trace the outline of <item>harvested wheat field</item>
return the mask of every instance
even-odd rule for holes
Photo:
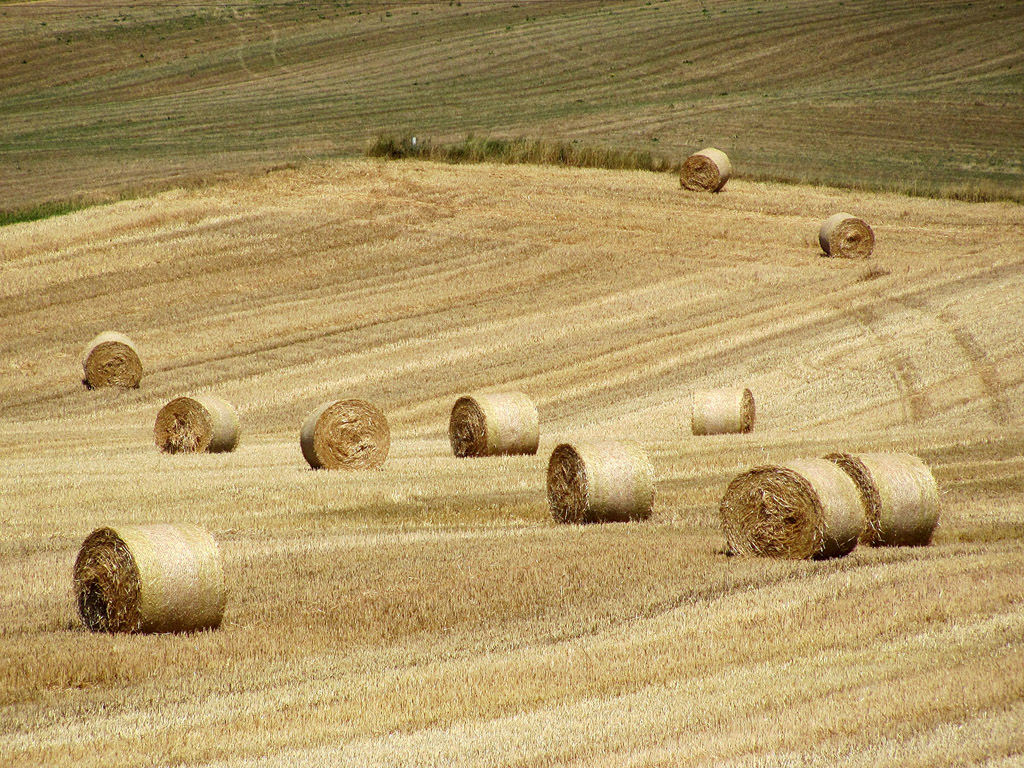
[[[0,763],[7,765],[275,765],[901,766],[1020,765],[1024,759],[1024,255],[1024,207],[1007,203],[968,203],[752,182],[738,175],[717,195],[686,194],[673,174],[363,160],[315,164],[132,200],[0,228],[0,528]],[[940,488],[941,520],[928,547],[858,547],[845,557],[821,562],[727,556],[717,507],[729,480],[750,467],[833,453],[913,453],[929,465]],[[197,523],[216,539],[227,593],[220,628],[189,634],[107,634],[82,627],[71,578],[81,542],[99,527]],[[559,526],[547,509],[546,465],[556,445],[608,439],[635,441],[650,457],[658,485],[647,521]],[[296,435],[318,403],[364,397],[388,415],[391,451],[380,469],[328,472],[309,469]],[[540,413],[537,455],[455,458],[447,431],[453,401],[475,392],[528,392]],[[162,405],[183,393],[214,393],[233,405],[246,434],[233,452],[166,454],[153,444],[154,420]],[[138,389],[82,387],[81,349],[109,327],[127,334],[145,353],[146,373]],[[691,435],[691,392],[737,386],[757,393],[757,429],[750,434]],[[823,258],[816,236],[819,222],[838,210],[869,220],[877,241],[870,261]]]

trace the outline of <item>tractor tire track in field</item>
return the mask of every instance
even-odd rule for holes
[[[920,384],[919,380],[909,359],[900,349],[897,340],[888,334],[879,330],[881,315],[876,307],[866,306],[850,311],[851,316],[878,342],[878,353],[884,367],[890,374],[899,394],[904,416],[904,423],[916,423],[921,421],[931,413],[931,408]]]
[[[960,349],[967,364],[974,377],[978,381],[990,418],[995,426],[1005,426],[1009,424],[1009,408],[997,367],[990,360],[985,351],[972,334],[947,312],[934,312],[920,295],[908,295],[897,298],[897,302],[928,316],[937,327],[943,328]]]

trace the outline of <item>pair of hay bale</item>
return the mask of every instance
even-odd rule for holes
[[[647,455],[639,446],[629,442],[604,441],[557,445],[550,458],[547,473],[547,490],[551,514],[556,521],[563,523],[613,522],[646,519],[651,513],[654,494],[654,472]],[[539,420],[537,407],[527,395],[519,392],[465,395],[457,399],[452,409],[449,424],[449,438],[455,457],[473,457],[536,454],[539,443]]]
[[[155,440],[158,447],[166,453],[232,451],[237,446],[239,426],[234,407],[222,399],[211,395],[199,395],[194,397],[181,397],[167,403],[158,413],[154,429]],[[127,336],[114,332],[104,332],[95,337],[86,348],[83,360],[84,382],[90,389],[105,387],[138,388],[143,371],[137,348]]]
[[[239,426],[235,408],[221,398],[209,395],[199,395],[194,397],[183,397],[170,401],[158,413],[154,429],[155,440],[158,447],[166,453],[232,451],[237,445]],[[106,387],[135,388],[139,386],[143,371],[137,347],[127,336],[116,332],[104,332],[95,337],[87,346],[83,358],[84,384],[91,389]]]
[[[842,258],[867,258],[872,254],[875,241],[873,230],[864,220],[844,212],[839,212],[824,220],[819,227],[819,243],[825,255]],[[680,183],[683,188],[693,191],[718,192],[725,186],[732,173],[731,162],[725,153],[715,148],[709,147],[689,156],[680,169]]]
[[[341,469],[366,469],[380,467],[387,457],[390,446],[390,429],[386,418],[380,409],[365,400],[347,399],[322,403],[306,420],[300,430],[300,445],[304,456],[312,468]],[[158,413],[154,429],[155,442],[162,451],[170,453],[213,452],[233,451],[238,442],[239,422],[235,409],[223,399],[209,394],[177,398],[166,404]]]
[[[138,388],[143,374],[143,369],[137,347],[128,337],[120,333],[107,331],[99,334],[87,345],[83,355],[84,384],[91,390],[105,387]]]
[[[820,226],[818,237],[819,243],[825,255],[840,258],[868,258],[872,254],[875,240],[873,230],[864,220],[847,213],[839,212],[824,220]]]
[[[155,441],[160,450],[168,453],[229,452],[234,450],[237,445],[239,436],[239,421],[234,407],[226,401],[213,395],[197,395],[190,397],[180,397],[170,401],[158,411],[154,429]]]
[[[508,455],[534,455],[539,445],[539,421],[537,407],[527,395],[518,391],[494,394],[478,394],[462,396],[454,403],[449,422],[449,438],[455,457],[469,457]],[[722,389],[695,391],[692,396],[691,428],[694,435],[706,435],[752,432],[755,420],[755,401],[749,388],[728,388]]]
[[[721,522],[729,548],[734,553],[798,559],[822,559],[847,555],[860,542],[873,546],[920,546],[929,544],[938,520],[939,508],[938,487],[930,470],[918,457],[907,454],[874,453],[855,455],[835,452],[821,459],[799,459],[782,464],[757,467],[737,476],[729,485],[720,503]]]
[[[692,396],[691,430],[694,435],[711,435],[735,433],[748,433],[753,430],[755,419],[755,401],[749,388],[728,388],[722,389],[695,391]]]
[[[216,628],[221,623],[226,603],[226,588],[219,548],[215,539],[204,529],[191,523],[127,525],[97,529],[86,538],[76,559],[73,574],[73,593],[80,617],[89,630],[110,632],[180,632]]]
[[[692,191],[717,192],[721,190],[729,179],[732,172],[731,162],[725,153],[713,147],[708,147],[689,156],[683,164],[680,171],[680,183],[683,188]]]

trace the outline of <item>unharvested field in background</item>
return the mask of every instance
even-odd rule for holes
[[[709,143],[728,152],[740,175],[926,193],[1021,199],[1024,177],[1024,5],[1020,0],[903,3],[863,0],[775,3],[762,0],[652,0],[645,2],[546,0],[381,3],[377,0],[272,1],[229,6],[144,0],[130,4],[58,0],[51,2],[0,2],[0,212],[23,212],[54,201],[94,200],[233,171],[361,152],[382,131],[456,142],[469,134],[581,142],[680,159]]]
[[[1006,203],[968,204],[734,180],[719,196],[685,195],[671,177],[650,173],[364,161],[316,165],[106,206],[0,229],[0,498],[0,764],[41,765],[245,764],[262,756],[281,765],[882,765],[1017,764],[1024,758],[1023,429],[1024,208]],[[835,563],[789,563],[725,557],[715,510],[728,479],[754,463],[865,449],[914,451],[935,468],[944,511],[934,545],[924,549],[859,550]],[[200,522],[221,541],[230,592],[223,628],[187,636],[113,637],[83,632],[70,598],[72,561],[86,533],[106,522]],[[644,524],[558,528],[547,517],[545,459],[560,440],[608,435],[638,440],[650,449],[659,481],[653,521]],[[455,460],[444,436],[450,406],[466,390],[508,387],[529,392],[539,403],[543,439],[537,457]],[[382,405],[392,422],[392,455],[381,472],[313,472],[297,444],[300,422],[322,399],[361,396]],[[238,406],[244,431],[235,454],[162,456],[152,443],[155,414],[172,396],[213,391]],[[138,343],[148,373],[138,391],[85,391],[79,353],[96,331],[121,329]],[[743,383],[758,396],[758,427],[751,436],[690,437],[690,390]],[[818,222],[840,208],[865,217],[879,241],[871,263],[821,259],[816,241]]]

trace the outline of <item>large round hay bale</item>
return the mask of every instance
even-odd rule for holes
[[[115,332],[104,332],[95,337],[87,346],[83,356],[84,384],[91,389],[106,387],[137,388],[140,383],[143,370],[138,351],[133,342],[123,334]]]
[[[214,628],[220,625],[226,602],[226,591],[218,544],[205,529],[191,523],[136,525],[99,528],[86,538],[76,559],[73,576],[73,589],[79,613],[85,626],[94,631],[121,632],[176,632]]]
[[[849,476],[832,462],[821,459],[797,459],[781,465],[760,466],[743,473],[731,481],[720,503],[721,522],[730,552],[793,559],[821,559],[842,556],[853,550],[865,524],[859,491]]]
[[[390,431],[388,422],[382,410],[367,401],[359,399],[346,399],[323,403],[308,416],[301,429],[300,442],[302,453],[313,469],[372,469],[380,467],[386,459],[390,448]]]
[[[552,517],[559,523],[621,522],[647,519],[652,511],[655,488],[654,470],[648,456],[641,447],[631,442],[606,442],[559,444],[550,457],[547,475],[547,490]]]
[[[680,173],[680,182],[682,187],[689,190],[698,191],[717,192],[725,185],[732,173],[732,167],[727,155],[718,149],[709,147],[701,150],[689,156],[682,166]]]
[[[857,485],[865,512],[866,524],[861,536],[861,542],[874,546],[921,546],[929,544],[939,519],[939,496],[937,483],[928,466],[915,455],[895,453],[872,453],[856,454],[834,453],[824,457],[842,468]]]
[[[692,405],[691,428],[694,435],[711,435],[731,433],[748,433],[753,430],[755,418],[755,405],[753,395],[749,389],[731,388],[722,389],[695,391],[692,397]]]
[[[863,220],[846,213],[839,212],[823,221],[819,230],[819,244],[826,255],[843,258],[867,258],[872,254],[874,243],[874,233],[870,226]]]
[[[449,426],[449,437],[454,455],[458,457],[473,457],[522,454],[532,455],[537,452],[539,441],[539,418],[536,404],[526,395],[519,392],[465,395],[457,399],[451,411]]]
[[[237,415],[233,406],[221,398],[211,395],[197,395],[190,397],[180,397],[170,401],[159,410],[155,423],[154,434],[156,444],[162,451],[170,453],[195,452],[226,452],[234,450],[238,442],[239,424]]]

